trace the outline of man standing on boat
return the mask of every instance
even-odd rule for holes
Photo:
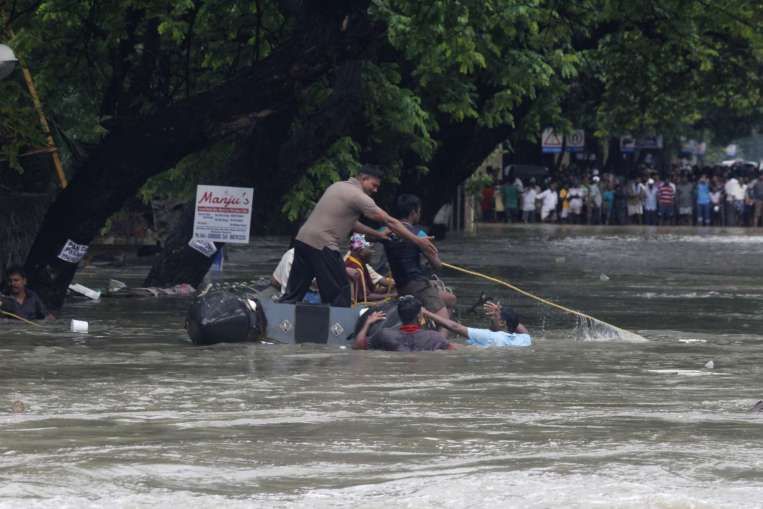
[[[294,242],[294,260],[285,292],[279,302],[292,303],[300,302],[307,291],[313,278],[317,279],[322,302],[340,307],[351,307],[351,291],[339,247],[353,232],[385,240],[389,234],[375,231],[359,222],[360,215],[386,226],[394,233],[416,244],[425,252],[436,253],[437,249],[428,238],[418,237],[412,233],[399,221],[377,206],[371,196],[378,191],[383,173],[377,166],[364,165],[356,177],[329,186],[298,233]]]

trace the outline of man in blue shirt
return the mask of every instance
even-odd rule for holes
[[[490,320],[490,325],[488,329],[482,329],[466,327],[459,323],[428,312],[424,310],[424,317],[430,319],[438,325],[468,339],[465,344],[472,346],[487,347],[524,347],[531,346],[532,339],[524,325],[519,322],[519,318],[511,308],[503,308],[500,303],[486,302],[483,309]]]

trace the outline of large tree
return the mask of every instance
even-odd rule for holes
[[[193,152],[204,152],[223,138],[236,147],[223,172],[187,175],[187,185],[207,180],[256,186],[257,229],[299,219],[331,180],[346,177],[363,159],[380,162],[390,169],[389,181],[422,194],[431,213],[499,142],[509,137],[515,146],[532,146],[543,126],[581,127],[600,136],[662,132],[672,136],[711,128],[720,139],[753,128],[760,121],[761,8],[744,1],[657,0],[635,3],[624,0],[539,1],[499,0],[372,0],[368,2],[300,0],[192,0],[170,3],[157,0],[106,1],[16,0],[6,15],[18,30],[14,43],[37,70],[46,103],[73,146],[88,148],[80,159],[70,158],[71,187],[56,198],[28,260],[36,283],[56,306],[76,268],[56,258],[65,240],[88,244],[108,217],[151,176],[172,168]],[[165,284],[189,275],[182,272],[189,229],[187,220],[148,279]]]
[[[196,18],[205,13],[209,19],[218,8],[228,13],[226,20],[238,25],[237,4],[190,3],[190,10],[178,10],[175,4],[168,20],[157,13],[163,3],[149,2],[115,5],[115,10],[127,23],[124,33],[100,47],[102,53],[114,56],[101,89],[93,91],[101,111],[107,114],[102,123],[108,130],[89,150],[88,154],[73,167],[71,185],[59,194],[48,212],[27,260],[31,281],[53,308],[59,307],[77,266],[57,258],[67,240],[86,245],[91,242],[107,219],[151,176],[170,168],[186,156],[243,129],[253,129],[269,117],[280,115],[288,127],[302,92],[336,69],[337,62],[352,59],[367,48],[376,33],[363,17],[355,14],[366,11],[360,2],[305,2],[284,3],[284,25],[294,24],[288,35],[263,58],[265,40],[255,40],[248,49],[250,66],[238,67],[226,77],[223,70],[213,71],[222,64],[212,56],[197,56],[202,50],[190,42],[194,36],[194,26],[204,26],[210,47],[206,53],[214,53],[214,25],[205,25]],[[194,57],[209,68],[194,73],[191,68]],[[59,7],[57,2],[44,2],[37,11]],[[163,65],[176,68],[176,72],[169,71],[163,81],[161,70]],[[253,31],[259,30],[260,16],[255,13]],[[184,65],[177,64],[177,52],[185,56]],[[248,30],[239,36],[250,42],[252,35]],[[45,14],[44,19],[60,20],[59,15]],[[109,34],[95,30],[95,35],[109,39]],[[163,34],[168,34],[168,49],[164,48]],[[253,7],[247,1],[239,6]],[[238,56],[231,65],[241,60]]]

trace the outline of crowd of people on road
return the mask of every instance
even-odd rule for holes
[[[562,223],[598,225],[624,225],[637,224],[654,225],[743,226],[755,227],[763,226],[763,171],[748,167],[674,167],[670,171],[662,173],[646,166],[626,177],[592,170],[583,172],[567,171],[538,181],[534,178],[499,179],[482,189],[480,204],[483,222]]]

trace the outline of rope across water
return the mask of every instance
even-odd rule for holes
[[[475,271],[471,270],[455,265],[443,262],[443,267],[484,279],[506,287],[529,298],[556,309],[605,326],[612,329],[618,336],[641,337],[636,334],[599,319],[587,314],[553,302],[522,289],[506,281]]]

